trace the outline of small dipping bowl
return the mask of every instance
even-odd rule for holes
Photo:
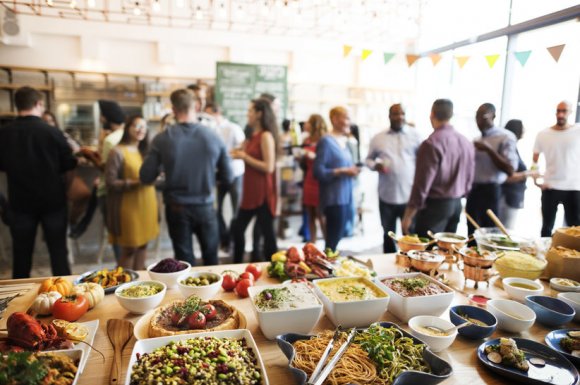
[[[452,307],[449,311],[450,321],[457,326],[466,322],[466,319],[460,316],[460,313],[468,317],[483,322],[489,326],[481,326],[475,324],[458,329],[458,333],[466,338],[475,339],[482,339],[490,336],[495,330],[497,326],[497,319],[493,314],[486,310],[475,306],[460,305]]]

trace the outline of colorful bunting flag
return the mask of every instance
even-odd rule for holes
[[[455,56],[455,58],[457,61],[459,68],[462,69],[470,58],[470,56]]]
[[[418,55],[408,54],[407,53],[406,58],[408,65],[408,67],[410,67],[421,57]]]
[[[490,69],[492,69],[499,58],[500,56],[500,54],[494,54],[492,55],[486,55],[485,58],[488,64]]]
[[[565,46],[565,44],[561,44],[563,45],[551,46],[553,47],[547,47],[547,49],[555,61],[558,62],[563,50]]]
[[[347,57],[350,53],[351,52],[353,47],[348,45],[343,45],[343,57]]]
[[[395,54],[396,53],[391,53],[385,52],[384,55],[384,63],[385,65],[389,63],[388,62],[394,58]]]
[[[368,49],[363,49],[362,51],[361,58],[363,61],[371,55],[373,51]]]
[[[531,50],[527,50],[529,51],[524,51],[514,52],[514,54],[516,58],[522,66],[523,68],[531,55]]]
[[[436,53],[435,54],[431,54],[430,57],[434,67],[435,66],[436,66],[441,59],[443,55]]]

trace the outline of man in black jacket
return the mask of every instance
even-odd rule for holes
[[[12,238],[13,260],[13,278],[25,278],[30,276],[36,232],[39,223],[41,224],[50,256],[52,275],[70,275],[71,271],[67,261],[66,233],[67,227],[67,211],[66,190],[72,178],[72,171],[76,166],[77,162],[64,136],[59,130],[44,123],[41,118],[44,108],[43,94],[30,87],[22,87],[15,92],[15,104],[19,114],[14,122],[0,130],[0,171],[6,172],[8,184],[8,196],[9,224]]]

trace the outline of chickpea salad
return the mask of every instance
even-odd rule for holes
[[[171,342],[167,345],[156,349],[150,353],[141,354],[137,353],[137,360],[132,369],[130,385],[148,384],[163,385],[167,384],[176,385],[187,384],[204,385],[208,384],[224,385],[228,384],[255,385],[263,383],[262,374],[255,354],[247,345],[245,339],[206,337],[175,342]]]

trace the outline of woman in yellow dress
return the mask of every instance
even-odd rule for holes
[[[139,179],[139,171],[148,148],[148,134],[147,123],[142,116],[137,115],[129,118],[125,126],[121,141],[109,154],[106,165],[105,175],[107,190],[107,218],[110,243],[121,245],[121,256],[118,262],[119,266],[136,270],[145,270],[146,251],[147,243],[158,236],[159,231],[158,210],[155,189],[153,185],[142,185]]]

